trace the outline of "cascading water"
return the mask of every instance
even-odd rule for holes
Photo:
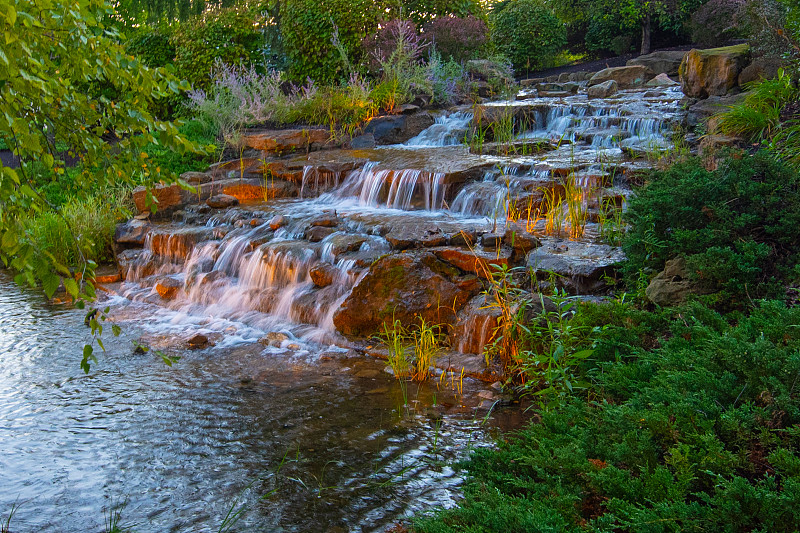
[[[403,146],[414,148],[425,148],[451,146],[460,145],[463,141],[469,124],[473,118],[473,114],[469,112],[455,112],[437,117],[434,124],[413,138],[406,142]]]

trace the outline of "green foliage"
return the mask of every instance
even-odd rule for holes
[[[656,315],[614,305],[586,306],[587,325],[608,325],[595,348],[594,393],[589,401],[576,398],[560,409],[542,414],[540,420],[500,444],[498,449],[479,449],[464,465],[470,474],[465,487],[465,500],[458,508],[419,519],[415,529],[421,533],[539,531],[621,531],[644,532],[681,531],[795,531],[800,520],[800,432],[796,431],[800,416],[796,386],[800,370],[800,308],[787,309],[777,302],[764,302],[750,316],[731,321],[697,304]]]
[[[454,16],[462,18],[473,16],[485,19],[485,14],[480,0],[406,0],[396,3],[395,9],[400,12],[404,18],[408,18],[418,26],[422,26],[440,17]]]
[[[175,66],[180,77],[189,81],[194,87],[208,88],[212,81],[209,75],[215,63],[220,62],[231,65],[258,66],[261,62],[261,49],[264,42],[264,36],[258,28],[263,21],[245,6],[238,6],[208,11],[179,26],[171,39],[175,49]]]
[[[151,142],[182,153],[198,149],[181,135],[173,123],[157,121],[148,110],[154,101],[189,88],[162,70],[148,68],[124,51],[117,32],[101,25],[114,14],[109,5],[100,0],[79,0],[59,3],[48,0],[0,1],[0,30],[6,39],[0,54],[0,136],[22,161],[18,170],[0,166],[0,258],[5,266],[18,272],[17,282],[41,283],[49,295],[62,281],[71,297],[77,298],[81,290],[67,267],[48,251],[38,248],[32,237],[21,231],[21,221],[38,215],[49,208],[36,186],[66,172],[62,146],[81,159],[82,165],[74,177],[74,187],[84,198],[89,191],[140,181],[172,180],[167,174],[162,175],[141,161],[142,148]],[[86,89],[96,84],[110,89],[106,95]],[[92,285],[84,285],[84,296],[93,297]],[[90,270],[93,263],[83,259],[79,267]]]
[[[625,239],[624,248],[629,259],[625,266],[628,275],[632,280],[643,269],[652,272],[660,270],[668,259],[677,256],[685,256],[692,277],[711,291],[722,291],[718,297],[729,306],[742,306],[751,299],[780,295],[780,284],[797,276],[792,271],[797,263],[800,239],[800,181],[798,174],[763,152],[755,155],[738,154],[723,161],[717,170],[709,172],[702,168],[696,159],[680,163],[667,170],[653,173],[649,183],[631,199],[626,218],[631,227]]]
[[[798,96],[798,91],[790,77],[785,71],[781,69],[777,78],[769,80],[761,80],[754,82],[746,87],[748,91],[743,101],[717,116],[718,120],[717,129],[724,134],[742,137],[752,143],[760,142],[771,138],[776,132],[780,124],[781,112],[786,105],[796,100]]]
[[[492,38],[500,52],[509,58],[516,70],[535,70],[551,66],[560,49],[567,44],[566,37],[566,29],[562,21],[555,16],[552,11],[537,0],[508,0],[496,6],[491,14]]]
[[[146,65],[151,68],[164,67],[172,63],[176,55],[176,49],[174,43],[171,42],[171,35],[166,32],[158,30],[152,31],[141,31],[137,32],[127,40],[125,45],[128,52],[139,59]]]

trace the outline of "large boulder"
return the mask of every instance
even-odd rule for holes
[[[411,115],[389,115],[373,118],[367,125],[364,130],[364,134],[372,134],[377,145],[386,145],[401,144],[416,136],[435,122],[434,116],[427,112],[424,112]]]
[[[648,68],[653,71],[655,75],[663,73],[669,76],[678,76],[680,66],[687,52],[685,51],[659,51],[649,54],[640,56],[626,62],[628,66],[643,66]]]
[[[749,64],[750,50],[747,44],[704,50],[693,49],[685,57],[679,69],[683,93],[692,98],[706,98],[710,96],[719,96],[727,94],[730,90],[737,86],[739,74]]]
[[[702,294],[706,292],[689,278],[685,258],[679,257],[666,262],[665,269],[652,280],[646,289],[645,294],[650,301],[661,306],[674,306],[684,302],[689,294]]]
[[[618,89],[618,85],[616,81],[612,80],[608,80],[604,82],[587,88],[587,95],[589,99],[602,98],[607,98],[617,93]]]
[[[741,86],[762,79],[772,79],[777,77],[779,69],[783,66],[783,60],[776,58],[762,57],[756,59],[749,65],[742,70],[738,77],[738,84]]]
[[[616,67],[608,68],[594,74],[588,82],[588,86],[591,87],[611,80],[615,81],[620,89],[629,89],[643,86],[646,82],[654,77],[655,73],[647,67],[640,65],[634,65],[632,66]]]
[[[406,325],[414,323],[418,316],[431,324],[450,324],[455,322],[457,313],[472,296],[471,292],[456,282],[458,271],[439,260],[431,252],[403,253],[385,256],[374,263],[366,274],[356,285],[334,316],[334,324],[338,331],[348,336],[370,336],[380,331],[384,323],[391,324],[393,320],[399,320]]]

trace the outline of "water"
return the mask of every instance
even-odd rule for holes
[[[0,271],[0,469],[3,473],[0,510],[5,516],[16,502],[19,506],[11,531],[103,531],[104,510],[122,503],[122,522],[141,532],[216,532],[231,506],[243,505],[247,512],[233,531],[381,531],[402,517],[431,505],[453,505],[462,479],[450,468],[438,463],[460,457],[474,447],[488,445],[487,428],[514,422],[497,413],[487,427],[449,386],[408,389],[414,407],[405,412],[399,387],[380,362],[338,350],[321,350],[312,359],[282,355],[258,345],[188,351],[176,346],[170,336],[133,303],[114,314],[125,332],[121,339],[105,338],[107,352],[88,376],[79,369],[80,347],[89,339],[81,311],[45,303],[38,294],[22,292]],[[135,354],[130,340],[141,338],[182,358],[170,369],[154,354]],[[475,385],[467,381],[465,395],[474,394]]]

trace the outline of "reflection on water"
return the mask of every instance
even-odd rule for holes
[[[0,470],[3,474],[0,513],[6,515],[16,501],[21,504],[12,524],[12,531],[103,531],[104,509],[123,502],[122,522],[139,531],[217,531],[229,509],[238,504],[248,509],[233,531],[380,531],[416,509],[453,503],[461,479],[446,463],[489,441],[483,421],[447,387],[408,391],[415,409],[404,413],[400,389],[379,362],[334,352],[300,360],[262,351],[261,345],[176,353],[183,358],[171,369],[152,354],[134,354],[129,340],[138,336],[134,321],[122,324],[129,339],[106,339],[107,352],[88,377],[79,370],[79,350],[88,337],[81,311],[48,306],[37,294],[23,293],[0,273]],[[505,416],[501,410],[490,424]]]

